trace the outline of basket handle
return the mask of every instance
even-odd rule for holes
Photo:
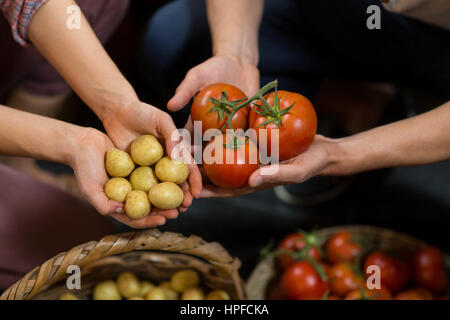
[[[67,276],[66,269],[71,265],[77,265],[82,268],[93,262],[105,257],[125,253],[136,250],[153,250],[182,253],[192,255],[203,259],[216,266],[230,275],[235,285],[237,298],[244,299],[242,281],[238,272],[240,265],[239,259],[232,257],[218,242],[207,242],[197,236],[185,237],[179,233],[166,232],[162,233],[155,228],[143,231],[138,231],[106,236],[98,241],[91,241],[75,247],[68,251],[59,254],[45,262],[28,273],[24,277],[2,293],[0,300],[19,300],[30,299],[42,290],[63,279]]]

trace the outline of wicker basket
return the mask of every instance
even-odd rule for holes
[[[346,230],[355,235],[362,235],[367,242],[371,245],[372,249],[375,249],[390,252],[413,252],[427,245],[426,243],[405,234],[391,230],[370,226],[365,226],[355,225],[353,226],[342,226],[323,229],[316,232],[318,236],[320,246],[323,246],[328,239],[334,234],[340,231]],[[276,280],[277,272],[275,265],[275,260],[272,258],[266,258],[259,263],[253,271],[247,282],[246,291],[248,298],[252,300],[264,300],[266,296],[267,290]],[[447,269],[447,273],[450,274],[450,257],[445,255]]]
[[[98,282],[109,279],[115,279],[120,272],[127,271],[132,271],[140,278],[155,282],[161,282],[169,279],[176,270],[188,268],[197,270],[201,275],[203,285],[210,289],[223,289],[230,293],[232,299],[245,299],[243,284],[238,272],[240,261],[232,256],[219,244],[215,242],[207,242],[196,236],[185,237],[179,234],[167,232],[162,233],[155,229],[145,231],[125,233],[116,235],[107,236],[99,241],[93,241],[75,247],[69,251],[57,255],[30,272],[3,293],[0,298],[6,300],[42,299],[49,300],[57,299],[60,295],[68,291],[66,284],[68,265],[78,265],[81,269],[81,290],[74,292],[80,299],[90,299],[93,286]]]

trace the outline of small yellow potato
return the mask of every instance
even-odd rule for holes
[[[148,197],[151,203],[158,208],[165,210],[168,210],[178,208],[183,202],[184,198],[184,194],[181,188],[175,184],[171,182],[163,182],[152,187],[149,192]]]
[[[165,281],[158,286],[163,289],[165,293],[167,301],[168,300],[177,300],[178,298],[178,294],[172,287],[171,282],[167,281]]]
[[[202,289],[201,289],[197,287],[193,287],[185,290],[182,295],[181,300],[203,300],[205,299],[205,295]]]
[[[230,300],[230,296],[229,295],[226,291],[222,290],[215,290],[208,293],[207,298],[207,300]]]
[[[96,285],[93,291],[93,299],[96,300],[121,300],[121,295],[117,286],[115,282],[111,280],[109,280],[100,283]]]
[[[152,168],[148,167],[139,167],[133,171],[130,177],[130,182],[133,190],[138,190],[142,191],[147,192],[151,189],[150,188],[159,183],[158,179],[155,174]]]
[[[66,293],[62,295],[57,299],[60,300],[79,300],[74,294],[70,293]]]
[[[132,186],[129,181],[123,178],[111,178],[106,184],[104,189],[105,193],[109,199],[113,200],[124,203],[129,192],[132,191]]]
[[[186,270],[182,270],[175,273],[171,278],[171,284],[173,289],[177,292],[181,293],[185,291],[187,289],[192,287],[196,287],[200,284],[200,279],[199,275],[196,271],[187,269]]]
[[[138,296],[140,292],[140,284],[139,280],[136,276],[136,275],[130,272],[123,272],[118,276],[117,281],[117,285],[122,296],[126,298],[135,297],[133,296]]]
[[[150,211],[151,207],[150,202],[146,193],[142,191],[135,190],[130,192],[127,196],[125,204],[125,212],[129,218],[137,220],[142,218],[148,215]]]
[[[129,176],[135,167],[135,165],[131,158],[129,154],[125,152],[115,148],[108,151],[106,155],[106,162],[105,166],[108,173],[111,177],[125,177]]]
[[[163,158],[156,164],[155,169],[156,176],[163,182],[172,182],[179,185],[186,181],[189,175],[189,171],[188,167],[184,162],[176,160],[172,160],[167,156]]]
[[[140,287],[140,291],[139,296],[143,297],[147,295],[151,290],[155,288],[155,285],[148,281],[142,281]]]
[[[159,286],[159,287],[167,289],[173,290],[173,289],[172,285],[170,281],[166,281],[162,282]]]
[[[150,135],[144,135],[137,138],[131,145],[131,155],[133,159],[138,165],[143,166],[149,166],[155,163],[162,158],[164,152],[163,148],[159,142],[154,136]]]
[[[165,292],[166,291],[162,288],[158,288],[155,288],[152,290],[145,296],[145,300],[167,300]]]
[[[143,298],[138,296],[133,296],[135,297],[131,297],[126,300],[145,300]]]

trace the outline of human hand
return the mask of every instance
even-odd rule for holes
[[[78,183],[83,194],[101,215],[108,215],[129,226],[135,228],[146,228],[153,227],[165,224],[166,219],[172,219],[177,218],[178,214],[177,210],[169,210],[165,211],[157,210],[152,210],[151,215],[139,220],[133,220],[127,217],[124,213],[122,203],[108,199],[104,191],[104,186],[109,179],[106,173],[105,164],[105,155],[107,151],[114,147],[112,141],[104,134],[94,129],[87,128],[83,128],[77,140],[78,141],[73,153],[70,158],[69,164],[73,169]]]
[[[128,150],[131,142],[141,135],[146,134],[153,134],[156,138],[165,141],[167,153],[170,157],[174,148],[178,143],[179,134],[170,115],[150,105],[136,101],[115,109],[108,117],[104,118],[103,123],[106,131],[116,147],[123,150]],[[202,189],[202,182],[201,175],[189,152],[183,152],[182,157],[189,167],[190,173],[188,180],[182,187],[184,194],[184,201],[182,205],[179,209],[183,212],[191,205],[193,198],[198,198]]]
[[[273,174],[264,174],[263,170],[268,168],[268,166],[261,167],[252,174],[249,179],[249,186],[241,189],[222,189],[210,184],[205,184],[201,194],[201,198],[226,197],[233,197],[246,194],[280,185],[294,184],[303,182],[315,176],[327,174],[327,167],[332,164],[332,154],[335,148],[336,140],[317,135],[308,150],[293,158],[280,162],[278,170]]]
[[[259,77],[259,72],[256,66],[251,63],[230,55],[219,55],[211,58],[199,65],[193,68],[187,73],[185,78],[178,87],[175,94],[169,102],[167,106],[170,111],[177,111],[186,106],[196,93],[208,85],[215,83],[227,83],[236,86],[250,97],[258,91],[260,82]]]

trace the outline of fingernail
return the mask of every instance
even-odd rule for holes
[[[123,208],[119,207],[115,209],[115,212],[118,214],[122,214],[123,212]]]
[[[257,187],[261,185],[263,181],[262,177],[261,176],[257,176],[254,180],[253,187]]]

